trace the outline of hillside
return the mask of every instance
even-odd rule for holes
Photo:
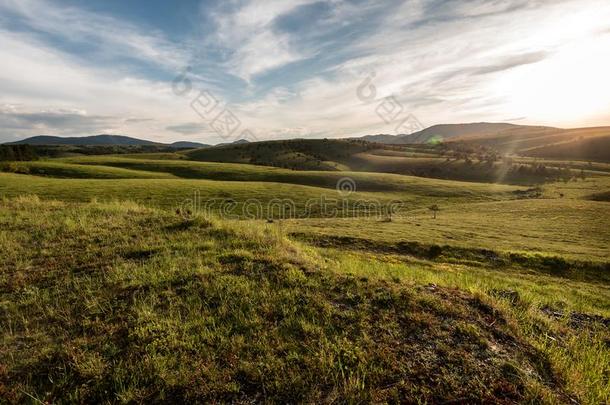
[[[532,147],[521,151],[521,155],[546,158],[573,159],[602,162],[610,162],[610,128],[602,132],[609,135],[596,135],[588,138],[584,138],[580,135],[575,139],[571,137],[564,141],[559,141],[545,145]]]
[[[495,135],[507,130],[518,129],[527,129],[535,127],[524,126],[505,123],[483,123],[446,124],[435,125],[411,134],[394,135],[371,135],[360,138],[368,141],[392,144],[410,144],[427,143],[432,141],[441,142],[460,137],[467,136],[483,137]]]
[[[567,129],[539,126],[529,126],[499,123],[472,123],[470,124],[458,124],[436,125],[409,135],[375,135],[365,136],[359,139],[391,145],[402,144],[423,144],[432,142],[463,143],[492,148],[500,153],[536,157],[599,161],[604,162],[610,160],[610,153],[605,140],[593,140],[599,137],[610,137],[610,127],[598,127]]]
[[[195,150],[186,153],[187,157],[192,160],[257,164],[273,166],[301,170],[340,170],[344,167],[339,163],[356,153],[373,149],[376,145],[360,140],[344,140],[314,139],[310,140],[302,139],[281,141],[270,141],[251,143],[239,143]]]
[[[556,129],[544,127],[533,127],[529,128],[515,128],[492,135],[481,136],[472,134],[459,137],[452,140],[491,147],[503,153],[511,153],[519,155],[552,158],[561,158],[600,161],[610,161],[610,153],[607,147],[607,138],[610,138],[610,127],[599,127],[568,129]]]
[[[100,135],[77,137],[40,136],[35,136],[7,144],[13,144],[17,145],[22,144],[46,146],[51,145],[91,146],[167,146],[177,148],[195,148],[209,146],[204,144],[195,142],[180,141],[169,144],[165,144],[121,135],[111,135],[104,134]]]
[[[192,161],[184,158],[212,148],[182,152],[78,157],[2,163],[0,177],[0,324],[9,326],[0,330],[0,398],[6,402],[101,402],[110,397],[123,402],[301,403],[367,402],[474,403],[607,403],[609,399],[607,328],[610,323],[608,259],[608,221],[604,194],[610,187],[606,164],[588,165],[587,178],[525,187],[433,179],[393,174],[331,170],[296,170],[252,164]],[[444,152],[454,165],[455,154],[467,152],[431,145],[382,147],[361,141],[294,141],[213,148],[234,157],[240,148],[269,158],[284,150],[309,156],[304,162],[322,158],[342,159],[360,156],[427,161]],[[344,194],[336,186],[348,178],[356,189]],[[434,219],[429,207],[438,206]]]
[[[543,163],[522,161],[518,163],[509,159],[502,159],[494,149],[474,143],[460,142],[450,142],[438,144],[389,145],[353,140],[300,140],[272,141],[198,149],[184,153],[186,159],[200,161],[242,163],[279,167],[295,170],[380,172],[451,180],[533,185],[563,179],[569,179],[588,174],[575,171],[566,166],[547,166]]]
[[[197,217],[189,219],[131,204],[88,204],[42,203],[34,197],[0,201],[0,253],[4,268],[0,294],[3,305],[0,321],[11,326],[0,331],[0,396],[12,402],[37,401],[54,402],[68,397],[77,402],[98,402],[111,397],[124,402],[259,402],[390,402],[399,398],[422,402],[569,402],[569,398],[604,400],[603,384],[586,394],[581,392],[566,358],[562,363],[552,342],[545,346],[532,330],[542,324],[543,313],[523,313],[517,306],[530,305],[527,297],[513,308],[505,298],[431,284],[416,283],[389,276],[389,267],[380,267],[376,273],[361,269],[355,256],[321,256],[284,236],[274,224],[248,226]],[[572,340],[596,342],[596,328],[587,326],[588,337],[548,319],[544,333]],[[599,358],[608,354],[601,348],[577,354]],[[579,365],[587,373],[596,373],[595,368],[584,362]],[[373,258],[377,266],[389,266]]]
[[[410,144],[412,143],[443,142],[465,135],[472,136],[487,136],[496,134],[509,129],[518,128],[523,128],[525,127],[512,124],[502,123],[470,123],[466,124],[453,124],[435,125],[415,133],[407,135],[399,135],[400,143]]]

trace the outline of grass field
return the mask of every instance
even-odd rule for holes
[[[76,157],[4,164],[0,176],[0,395],[6,402],[315,402],[382,402],[603,403],[610,401],[610,257],[609,177],[602,166],[587,171],[585,179],[546,182],[535,187],[457,181],[392,174],[348,171],[341,167],[308,171],[235,163],[188,161],[183,154],[160,154]],[[402,204],[398,213],[367,212],[363,200]],[[276,201],[292,201],[295,212],[274,211]],[[330,203],[330,212],[309,203],[322,199]],[[383,156],[411,159],[399,153],[421,153],[407,149]],[[337,192],[336,184],[349,179],[348,192]],[[221,202],[205,209],[205,201]],[[433,219],[431,204],[440,208]]]
[[[580,170],[585,170],[589,175],[594,166],[584,168],[580,165],[571,165],[566,161],[560,166],[533,159],[501,159],[496,150],[476,143],[468,142],[452,142],[437,144],[389,145],[351,140],[289,140],[261,142],[249,144],[230,145],[186,151],[182,154],[186,159],[197,161],[242,163],[287,168],[303,171],[340,171],[393,173],[431,178],[476,182],[524,185],[538,185],[553,180],[576,177],[583,174]],[[578,153],[575,158],[581,158]]]
[[[511,186],[461,182],[379,173],[345,172],[298,171],[270,167],[225,163],[192,162],[180,160],[154,160],[117,157],[83,157],[48,161],[30,162],[20,162],[12,167],[14,173],[0,173],[0,195],[11,197],[27,194],[35,194],[42,198],[84,202],[96,198],[100,200],[117,200],[128,199],[151,206],[175,209],[197,196],[198,201],[216,200],[220,202],[235,203],[234,212],[243,217],[245,202],[257,201],[261,207],[256,217],[266,217],[269,203],[277,199],[288,199],[295,205],[293,210],[300,216],[307,210],[308,216],[324,216],[318,208],[306,209],[308,203],[318,206],[322,197],[330,206],[346,212],[342,204],[345,199],[350,208],[354,201],[372,201],[383,205],[399,201],[405,211],[424,207],[429,204],[441,202],[448,204],[521,198],[522,188]],[[355,188],[355,192],[345,195],[337,193],[337,184],[346,179]],[[269,187],[273,187],[273,192],[269,193]]]
[[[404,241],[418,241],[425,244],[447,245],[471,248],[482,248],[496,251],[534,253],[546,255],[556,255],[576,260],[606,261],[610,255],[610,216],[601,214],[609,208],[606,202],[559,199],[535,199],[449,206],[439,211],[435,220],[428,209],[416,210],[393,218],[391,223],[379,218],[363,218],[356,221],[348,219],[307,219],[288,221],[287,226],[291,231],[319,235],[352,237],[385,244],[394,244]]]
[[[390,256],[373,257],[336,251],[317,251],[287,239],[276,224],[230,223],[198,217],[190,219],[132,204],[70,204],[19,198],[0,202],[0,255],[4,264],[0,282],[0,319],[3,325],[0,344],[0,393],[7,401],[79,402],[116,401],[240,401],[244,399],[279,402],[386,402],[409,398],[414,401],[565,402],[599,403],[609,400],[607,375],[610,356],[602,324],[588,318],[575,325],[570,319],[546,315],[584,309],[608,315],[606,287],[543,276],[530,276],[508,271],[503,278],[489,270],[421,261],[405,263]],[[561,301],[549,293],[570,290]],[[549,289],[534,289],[534,283],[544,283]],[[553,304],[551,313],[539,303]]]

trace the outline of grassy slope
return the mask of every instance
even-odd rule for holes
[[[455,197],[468,194],[472,195],[490,195],[498,193],[508,193],[518,188],[500,185],[494,186],[475,183],[447,181],[421,178],[382,173],[361,172],[297,171],[272,167],[243,164],[185,161],[181,160],[158,160],[128,159],[120,157],[88,157],[62,160],[68,163],[87,165],[89,164],[143,171],[167,173],[183,178],[192,178],[231,181],[264,181],[307,185],[334,189],[338,181],[347,176],[355,181],[357,190],[364,191],[404,192],[418,194],[430,194],[440,196],[444,195]]]
[[[188,151],[183,155],[188,159],[196,161],[243,163],[289,168],[304,171],[350,171],[393,173],[431,178],[446,179],[461,181],[527,185],[540,184],[553,179],[578,174],[567,170],[563,172],[551,166],[540,171],[526,161],[519,165],[514,165],[498,160],[498,156],[492,161],[495,152],[473,143],[450,143],[442,145],[386,145],[340,140],[294,140],[286,141],[264,142]],[[525,170],[518,170],[522,165]]]
[[[233,214],[243,216],[243,205],[249,201],[259,202],[263,208],[268,207],[271,201],[280,198],[289,198],[301,213],[308,201],[318,202],[323,195],[330,201],[338,200],[336,191],[315,187],[267,182],[227,182],[208,180],[162,179],[60,179],[18,174],[0,173],[0,196],[13,197],[28,194],[35,194],[42,198],[84,202],[96,199],[105,201],[114,200],[133,200],[149,206],[170,209],[182,207],[193,210],[204,209],[204,202],[233,202],[237,204]],[[348,201],[363,200],[378,200],[382,202],[390,202],[393,198],[393,194],[377,193],[355,193],[350,195]],[[191,203],[193,199],[203,203],[198,205]],[[210,205],[214,211],[220,205]]]
[[[538,147],[534,147],[523,151],[523,154],[527,156],[554,158],[578,158],[606,162],[610,162],[610,135],[581,139],[577,139],[565,142]],[[605,132],[610,134],[610,128]]]
[[[130,204],[73,205],[22,198],[0,202],[0,258],[4,264],[0,276],[1,331],[0,356],[0,396],[17,403],[25,400],[91,402],[103,400],[173,401],[378,402],[405,400],[413,401],[568,402],[571,397],[590,404],[608,401],[609,349],[601,343],[596,327],[588,325],[582,333],[542,314],[530,299],[535,290],[512,301],[488,295],[484,288],[471,295],[466,278],[456,280],[462,290],[420,284],[432,280],[445,284],[442,274],[451,275],[452,265],[442,266],[432,263],[397,263],[390,257],[360,257],[338,252],[315,252],[283,237],[275,224],[254,227],[245,223],[230,224],[198,218],[189,220]],[[548,278],[544,280],[556,290],[573,282]],[[572,310],[578,297],[567,299],[563,309]],[[511,285],[511,272],[496,285]],[[418,271],[417,280],[404,272]]]
[[[190,160],[220,162],[249,163],[305,170],[339,170],[341,160],[355,153],[362,152],[374,148],[376,144],[353,140],[315,140],[296,139],[292,140],[259,142],[234,145],[228,145],[212,148],[198,149],[184,153]]]
[[[610,157],[608,145],[608,135],[610,135],[610,127],[599,127],[568,129],[538,128],[519,128],[503,131],[496,134],[484,136],[466,136],[453,139],[451,141],[461,141],[490,146],[504,153],[514,153],[529,156],[590,160],[609,161]]]
[[[378,201],[383,204],[393,201],[401,201],[406,210],[417,209],[436,202],[450,204],[477,201],[491,201],[518,198],[517,187],[448,181],[377,173],[295,171],[269,167],[237,164],[211,163],[168,160],[150,160],[115,157],[85,157],[58,161],[22,162],[18,164],[29,172],[45,175],[41,176],[0,173],[0,195],[13,196],[32,193],[44,198],[78,201],[88,201],[94,197],[102,200],[115,199],[130,199],[155,207],[175,208],[194,196],[197,191],[201,200],[213,199],[234,200],[238,205],[236,212],[243,213],[243,203],[250,199],[256,199],[262,202],[264,208],[268,202],[277,198],[294,200],[297,211],[302,213],[307,202],[314,201],[317,205],[322,195],[331,204],[338,204],[343,198],[335,189],[338,182],[347,176],[353,181],[358,191],[346,197],[348,201],[362,200],[369,201]],[[323,215],[317,211],[314,216]]]
[[[27,174],[60,178],[80,178],[103,179],[137,179],[170,178],[175,177],[168,173],[160,173],[115,167],[104,165],[92,165],[72,164],[59,161],[36,161],[32,162],[6,163],[0,165],[0,171]]]
[[[428,210],[413,211],[404,216],[395,216],[391,222],[385,222],[377,218],[362,218],[356,221],[347,219],[303,219],[290,221],[287,226],[293,232],[310,234],[360,238],[375,242],[394,244],[405,241],[417,241],[424,244],[446,245],[470,248],[482,248],[500,252],[520,252],[562,256],[571,259],[607,262],[610,256],[610,217],[600,214],[609,208],[606,202],[599,202],[575,200],[552,200],[536,200],[483,203],[462,206],[458,205],[442,208],[435,220]]]

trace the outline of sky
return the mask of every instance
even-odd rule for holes
[[[493,122],[570,127],[610,125],[610,0],[247,0],[203,1],[121,0],[89,1],[67,0],[0,0],[0,143],[37,135],[80,136],[99,134],[120,134],[162,142],[185,140],[212,144],[242,139],[333,138],[383,133],[389,134],[407,133],[440,123]]]

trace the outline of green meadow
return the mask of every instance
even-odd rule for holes
[[[596,404],[610,402],[610,220],[607,195],[610,191],[610,177],[601,165],[579,176],[582,163],[570,163],[572,178],[502,184],[353,170],[340,155],[326,156],[321,171],[315,158],[300,157],[307,167],[290,168],[244,162],[204,161],[210,151],[180,153],[82,156],[0,164],[0,398],[12,403],[135,402],[403,403],[573,403]],[[404,149],[376,154],[394,158],[427,159],[434,151]],[[331,209],[323,210],[318,202],[325,201]],[[362,202],[376,202],[375,210]]]

